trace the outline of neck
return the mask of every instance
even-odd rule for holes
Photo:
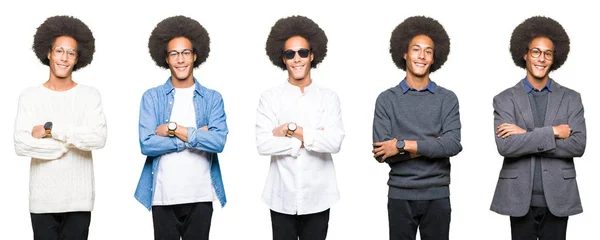
[[[58,91],[66,91],[76,86],[77,84],[72,80],[70,74],[69,76],[65,78],[61,78],[53,77],[51,76],[49,80],[42,85],[46,87],[51,90]]]
[[[310,75],[308,75],[308,76],[301,80],[296,80],[290,77],[288,80],[289,83],[300,88],[301,92],[304,93],[304,88],[308,86],[312,83],[312,81],[310,77]]]
[[[527,75],[527,79],[530,84],[536,89],[540,90],[544,88],[548,82],[549,81],[549,77],[547,75],[542,78],[537,78],[528,73]]]
[[[408,86],[414,89],[420,90],[425,88],[429,83],[430,79],[429,78],[429,74],[422,76],[421,77],[408,74],[407,74],[406,78],[406,82]]]
[[[173,76],[171,78],[171,82],[175,88],[187,88],[192,86],[195,84],[194,79],[192,76],[184,80],[180,80]]]

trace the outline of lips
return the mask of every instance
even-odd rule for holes
[[[413,62],[414,65],[418,67],[426,67],[427,65],[428,64],[422,63]]]
[[[292,66],[292,69],[297,70],[301,70],[306,66],[304,65],[300,65],[298,66]]]
[[[176,70],[181,72],[185,72],[183,71],[187,70],[187,66],[182,66],[184,67],[175,67]]]

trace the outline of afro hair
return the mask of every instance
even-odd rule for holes
[[[272,28],[267,40],[265,49],[268,56],[272,63],[283,70],[286,70],[286,66],[282,60],[283,49],[286,41],[290,38],[296,36],[302,37],[308,41],[311,50],[314,55],[314,58],[311,64],[311,68],[316,68],[319,63],[324,59],[327,53],[327,44],[328,40],[324,31],[312,20],[303,16],[291,16],[289,17],[279,19]]]
[[[56,39],[62,36],[67,36],[73,38],[77,43],[77,62],[72,69],[75,71],[86,66],[92,62],[95,49],[95,40],[91,31],[85,23],[78,19],[71,16],[54,16],[46,19],[38,28],[34,36],[34,40],[32,48],[39,60],[45,65],[49,65],[48,53],[51,51]]]
[[[555,54],[553,60],[550,70],[551,71],[558,69],[565,63],[570,49],[570,40],[564,28],[556,21],[550,18],[541,16],[533,16],[535,17],[528,18],[515,28],[512,34],[510,42],[510,51],[514,62],[517,66],[526,69],[526,63],[524,56],[529,50],[529,45],[534,38],[539,37],[547,37],[553,42]]]
[[[196,55],[196,59],[194,63],[194,68],[196,68],[206,61],[209,55],[210,49],[210,40],[209,35],[205,28],[197,21],[191,18],[183,16],[174,16],[165,19],[158,23],[150,35],[148,46],[151,57],[159,67],[169,69],[169,66],[166,61],[169,41],[178,37],[185,37],[192,43],[193,51]]]
[[[421,35],[425,35],[431,38],[434,44],[434,61],[430,68],[430,72],[434,72],[440,68],[446,61],[450,51],[450,40],[448,35],[444,28],[437,20],[423,16],[414,16],[406,19],[393,30],[390,41],[390,53],[395,64],[399,68],[406,71],[406,61],[403,54],[407,53],[410,43],[415,36]]]

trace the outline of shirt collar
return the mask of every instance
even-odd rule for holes
[[[410,88],[406,82],[406,78],[405,78],[401,81],[400,85],[403,93],[405,93],[409,91],[409,90],[414,91],[423,92],[427,90],[431,92],[432,93],[434,93],[435,87],[435,83],[430,79],[428,83],[425,87],[425,88],[419,90],[412,88]]]
[[[535,89],[528,80],[526,76],[523,80],[522,79],[525,89],[526,93],[530,93],[532,91],[541,92],[545,90],[546,89],[550,92],[552,92],[551,83],[552,79],[549,78],[545,86],[540,90]]]
[[[164,91],[166,95],[173,93],[173,92],[175,88],[172,83],[172,81],[171,83],[172,77],[169,77],[166,82],[163,86],[165,91]],[[195,92],[201,96],[201,97],[205,97],[204,96],[203,86],[199,83],[195,77],[194,78]]]

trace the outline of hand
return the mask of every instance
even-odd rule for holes
[[[46,135],[47,135],[43,125],[36,125],[38,126],[34,126],[32,130],[32,136],[35,138],[40,139],[46,137]]]
[[[282,137],[286,136],[287,131],[288,127],[288,123],[284,123],[278,127],[274,128],[272,132],[273,134],[273,136]]]
[[[571,135],[571,131],[572,131],[569,125],[565,124],[560,124],[562,125],[554,126],[552,127],[554,134],[555,137],[561,139],[567,138]]]
[[[394,138],[395,139],[385,141],[383,142],[377,142],[372,145],[377,148],[372,149],[372,153],[375,153],[373,157],[377,159],[379,156],[383,156],[382,157],[380,161],[383,162],[388,158],[396,155],[400,152],[396,146],[396,142],[397,144],[398,140]]]
[[[158,126],[155,131],[156,135],[160,136],[165,137],[169,136],[168,132],[168,128],[167,124],[162,124]]]
[[[526,130],[525,130],[514,124],[504,123],[498,126],[496,131],[497,137],[507,138],[508,137],[512,135],[526,133]]]
[[[208,131],[208,126],[204,126],[199,129],[202,130]]]

